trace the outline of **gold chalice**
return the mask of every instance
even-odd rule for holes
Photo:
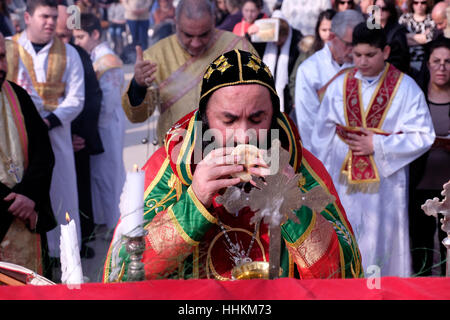
[[[247,263],[234,267],[231,272],[232,277],[237,280],[260,279],[269,279],[269,262],[259,261],[255,261],[253,262]],[[282,273],[282,269],[280,267],[280,277]]]

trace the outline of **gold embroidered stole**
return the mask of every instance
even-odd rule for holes
[[[14,218],[5,236],[0,244],[0,261],[2,261],[16,264],[29,269],[41,275],[43,274],[41,243],[40,234],[31,232],[20,218]]]
[[[21,111],[19,101],[14,91],[6,80],[2,86],[1,95],[1,101],[0,142],[0,181],[11,189],[14,186],[22,179],[23,173],[28,164],[28,139],[23,115]]]
[[[105,54],[105,55],[96,60],[93,64],[94,71],[96,72],[97,79],[99,80],[104,73],[111,69],[118,68],[122,68],[123,64],[123,63],[119,57],[113,54]]]
[[[8,67],[10,71],[8,74],[8,80],[15,82],[17,82],[19,61],[19,57],[27,70],[36,91],[43,100],[44,109],[48,111],[54,111],[58,106],[58,99],[64,96],[65,90],[65,84],[62,80],[66,66],[66,49],[65,45],[58,37],[54,37],[52,46],[49,51],[47,68],[46,73],[46,82],[38,82],[34,68],[33,58],[31,56],[18,42],[21,34],[15,34],[8,46],[13,50],[9,50],[8,61]]]
[[[356,79],[355,76],[357,69],[355,68],[347,72],[344,82],[344,113],[346,121],[346,126],[337,125],[336,132],[345,142],[348,133],[362,134],[359,129],[364,128],[372,131],[376,134],[388,135],[389,134],[380,130],[402,78],[403,74],[393,66],[387,63],[378,85],[365,112],[364,109],[361,91],[361,80]],[[348,183],[348,188],[347,192],[377,192],[380,180],[378,171],[372,155],[364,156],[357,156],[349,149],[341,170],[341,183]]]

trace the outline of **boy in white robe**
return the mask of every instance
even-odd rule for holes
[[[91,156],[90,164],[91,175],[92,205],[95,224],[105,224],[110,231],[114,229],[120,217],[119,206],[120,197],[125,179],[125,172],[123,160],[123,152],[125,125],[125,115],[121,102],[121,97],[124,81],[124,73],[122,67],[122,62],[106,42],[102,42],[101,37],[102,28],[99,20],[94,14],[81,14],[81,29],[75,29],[73,34],[75,39],[75,43],[87,51],[90,55],[103,95],[98,124],[100,134],[104,149],[103,153]]]
[[[356,238],[361,251],[364,270],[370,273],[379,268],[381,276],[395,276],[406,277],[411,275],[411,262],[409,246],[407,199],[407,170],[410,163],[430,148],[435,138],[434,130],[424,95],[412,78],[385,62],[390,51],[382,31],[378,29],[368,29],[365,22],[355,27],[353,34],[353,56],[355,67],[336,78],[327,88],[316,119],[312,140],[313,151],[324,164],[329,171],[350,221],[354,229]]]

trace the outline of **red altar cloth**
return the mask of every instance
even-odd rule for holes
[[[450,278],[405,278],[385,277],[380,279],[379,288],[369,289],[367,282],[371,280],[374,285],[374,279],[321,280],[299,280],[286,278],[274,280],[247,280],[222,282],[213,280],[158,280],[130,283],[115,283],[111,284],[89,283],[78,286],[70,285],[31,286],[31,285],[15,287],[9,286],[0,286],[0,300],[50,300],[108,300],[112,299],[127,300],[315,300],[340,300],[345,299],[356,300],[439,299],[450,300]]]

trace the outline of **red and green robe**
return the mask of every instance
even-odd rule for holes
[[[194,149],[198,140],[197,130],[201,130],[198,111],[194,111],[175,124],[166,136],[165,146],[156,151],[142,169],[146,171],[144,202],[144,225],[148,233],[145,239],[146,247],[143,257],[146,279],[192,279],[207,278],[225,280],[231,279],[230,271],[234,265],[227,250],[227,243],[216,217],[219,217],[233,243],[240,242],[244,250],[248,249],[256,227],[249,222],[253,214],[248,207],[241,210],[237,216],[228,212],[214,200],[212,206],[208,209],[204,207],[194,194],[191,187],[194,166]],[[303,177],[297,184],[304,193],[319,184],[338,199],[321,212],[315,212],[304,206],[295,211],[302,224],[297,224],[290,220],[282,225],[282,238],[281,259],[282,277],[294,277],[303,279],[318,278],[355,278],[363,276],[360,253],[353,232],[332,182],[322,163],[307,150],[302,148],[297,129],[287,116],[283,114],[277,119],[280,130],[280,135],[283,146],[291,155],[290,163],[297,173],[302,173]],[[123,243],[118,246],[113,240],[106,258],[103,282],[127,281],[127,269],[130,259]],[[261,222],[249,257],[254,261],[269,261],[269,243],[268,226]]]

